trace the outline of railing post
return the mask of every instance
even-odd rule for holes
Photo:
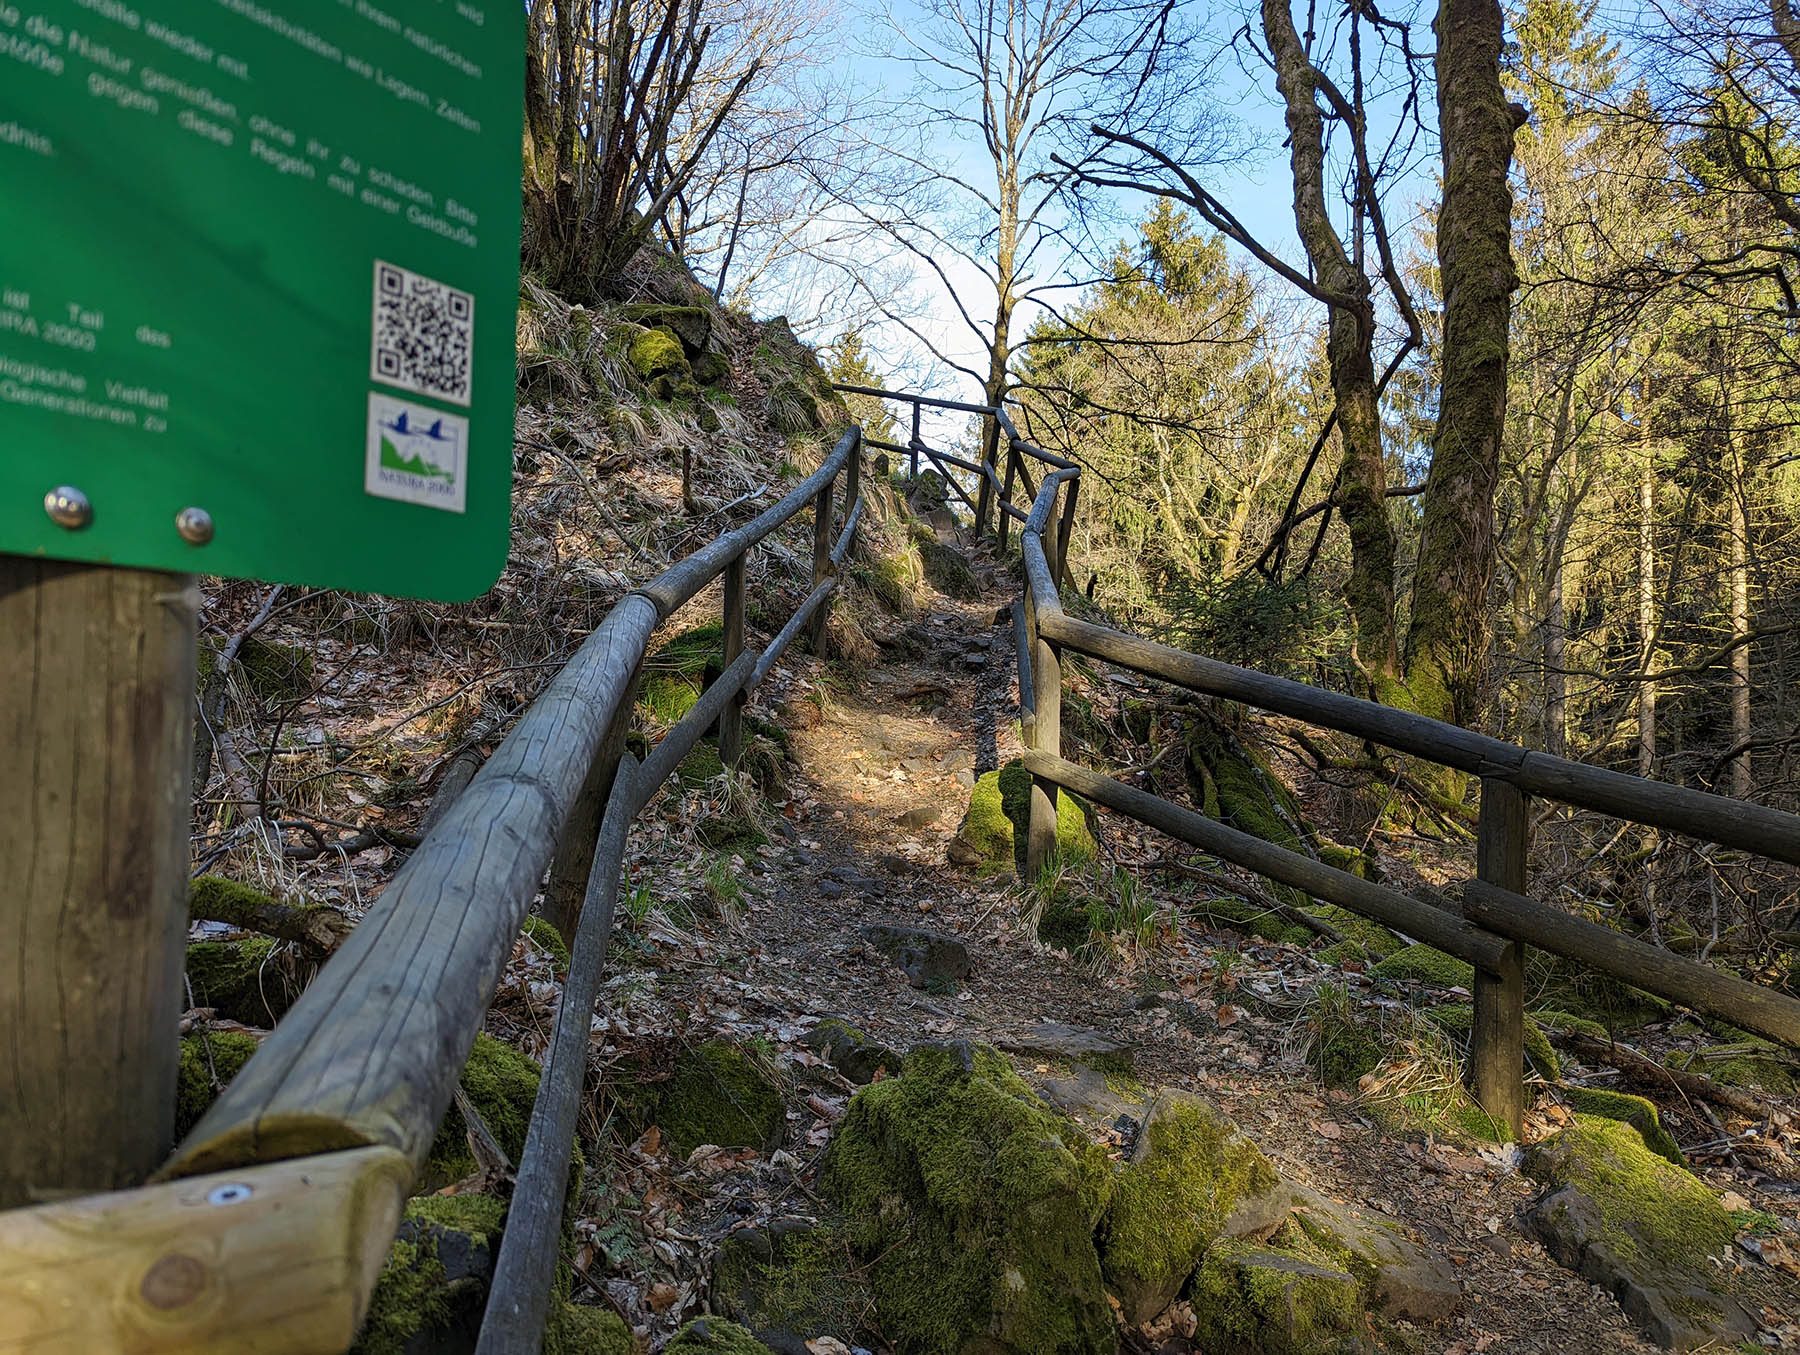
[[[1055,553],[1050,560],[1053,578],[1060,587],[1068,583],[1067,556],[1069,541],[1072,536],[1080,476],[1073,476],[1064,482],[1065,501],[1060,521],[1057,527]]]
[[[813,544],[812,585],[816,587],[827,578],[831,571],[830,551],[832,543],[833,503],[836,480],[835,476],[822,486],[816,497]],[[808,630],[808,642],[813,654],[821,654],[829,607],[829,598],[816,612]],[[916,453],[915,449],[915,476],[916,480]]]
[[[727,565],[723,578],[724,593],[722,615],[723,642],[722,667],[728,670],[744,650],[745,628],[745,609],[746,549]],[[742,724],[745,693],[739,692],[727,701],[718,721],[718,745],[721,762],[728,768],[735,767],[740,760],[743,743]]]
[[[1506,1125],[1516,1140],[1522,1135],[1524,1102],[1523,1063],[1524,1010],[1523,945],[1510,942],[1495,974],[1475,970],[1470,1079],[1476,1100],[1493,1119]],[[1525,893],[1527,878],[1527,800],[1523,792],[1506,780],[1483,778],[1478,828],[1476,874],[1482,881],[1519,894]]]
[[[995,414],[987,417],[987,428],[980,457],[982,469],[976,507],[976,517],[973,540],[979,541],[986,528],[987,517],[994,497],[992,478],[996,473],[997,448],[1000,429],[999,420]]]
[[[1029,727],[1024,731],[1029,747],[1060,758],[1061,647],[1043,638],[1038,626],[1034,607],[1027,610],[1032,668],[1031,681],[1034,707]],[[1059,789],[1054,783],[1034,776],[1031,792],[1026,857],[1027,884],[1034,882],[1056,851]],[[1047,562],[1055,558],[1054,513],[1042,542]]]
[[[1000,498],[1001,507],[999,512],[998,531],[1000,548],[1004,553],[1010,537],[1011,520],[1004,507],[1012,502],[1019,453],[1013,443],[1009,438],[1006,462],[1006,471],[1003,488]]]
[[[573,942],[592,868],[597,834],[625,747],[626,736],[634,716],[641,669],[633,673],[613,722],[607,731],[561,833],[544,893],[541,912],[569,944]]]
[[[915,400],[912,405],[912,426],[909,447],[911,459],[910,479],[913,483],[918,480],[920,472],[919,461],[919,449],[921,441],[921,425],[922,405]]]

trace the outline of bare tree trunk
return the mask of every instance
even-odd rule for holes
[[[1512,197],[1507,175],[1523,110],[1506,100],[1498,75],[1504,25],[1498,0],[1443,0],[1438,10],[1436,72],[1445,187],[1436,232],[1445,305],[1440,398],[1406,649],[1405,677],[1420,713],[1463,723],[1472,723],[1488,648],[1487,593],[1494,567],[1494,503],[1506,402],[1510,296],[1518,281],[1510,251]]]
[[[1567,625],[1564,585],[1565,565],[1563,543],[1554,539],[1551,543],[1554,553],[1549,563],[1549,590],[1544,647],[1545,682],[1544,744],[1546,751],[1554,756],[1565,757],[1567,748],[1567,677],[1566,673]]]
[[[1638,621],[1640,682],[1638,692],[1638,775],[1646,777],[1652,776],[1656,755],[1656,688],[1652,677],[1655,624],[1655,571],[1654,536],[1655,478],[1647,448],[1640,470],[1639,490],[1638,577]]]
[[[1749,515],[1741,449],[1735,436],[1731,438],[1728,493],[1730,521],[1730,623],[1732,639],[1738,639],[1749,632]],[[1752,765],[1749,747],[1751,736],[1751,645],[1741,642],[1731,653],[1731,746],[1742,751],[1731,762],[1731,795],[1747,799],[1752,790]]]
[[[1298,36],[1287,0],[1263,0],[1262,21],[1286,110],[1296,226],[1319,284],[1332,293],[1352,299],[1355,304],[1330,306],[1328,360],[1343,451],[1342,509],[1353,547],[1348,597],[1356,626],[1358,661],[1378,686],[1391,685],[1400,672],[1394,606],[1395,541],[1385,502],[1385,472],[1372,352],[1374,321],[1369,277],[1350,260],[1331,220],[1325,185],[1324,126],[1317,102],[1317,75]]]

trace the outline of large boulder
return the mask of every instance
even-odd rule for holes
[[[908,1054],[903,1074],[865,1087],[854,1096],[822,1177],[825,1192],[844,1210],[849,1241],[868,1269],[879,1328],[904,1355],[1113,1355],[1117,1342],[1093,1234],[1110,1194],[1111,1176],[1103,1150],[1040,1101],[1001,1054],[987,1047],[960,1043],[917,1047]]]
[[[1103,1273],[1128,1322],[1145,1323],[1172,1303],[1211,1245],[1220,1238],[1261,1238],[1273,1233],[1290,1213],[1290,1193],[1265,1155],[1211,1102],[1189,1094],[1163,1093],[1148,1110],[1129,1163],[1119,1177],[1103,1224],[1101,1253]]]
[[[1729,1249],[1735,1233],[1734,1223],[1712,1192],[1689,1173],[1649,1150],[1638,1130],[1624,1122],[1578,1115],[1575,1123],[1534,1148],[1525,1169],[1547,1188],[1528,1216],[1548,1251],[1561,1263],[1612,1294],[1625,1312],[1650,1338],[1668,1349],[1687,1350],[1715,1342],[1726,1344],[1756,1332],[1756,1324],[1735,1298],[1721,1289],[1710,1259]]]
[[[1386,1317],[1435,1323],[1450,1316],[1460,1304],[1463,1290],[1447,1258],[1412,1241],[1397,1221],[1380,1214],[1343,1204],[1303,1187],[1293,1188],[1294,1224],[1314,1249],[1357,1279],[1364,1304]]]
[[[1024,876],[1032,777],[1017,760],[979,777],[971,794],[969,806],[950,848],[950,859],[958,864],[976,866],[986,870],[1012,868]],[[1084,804],[1065,790],[1058,795],[1057,849],[1066,861],[1089,861],[1097,854],[1097,846]]]

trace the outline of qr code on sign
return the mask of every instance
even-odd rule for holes
[[[406,269],[378,260],[374,269],[371,378],[386,385],[468,406],[471,402],[471,367],[475,299],[469,294]]]

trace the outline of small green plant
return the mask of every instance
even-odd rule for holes
[[[625,911],[634,931],[642,929],[654,902],[654,897],[648,885],[636,885],[625,898]]]
[[[713,860],[706,869],[703,881],[704,893],[719,917],[729,921],[737,917],[741,912],[745,897],[743,886],[729,856],[720,855]]]

